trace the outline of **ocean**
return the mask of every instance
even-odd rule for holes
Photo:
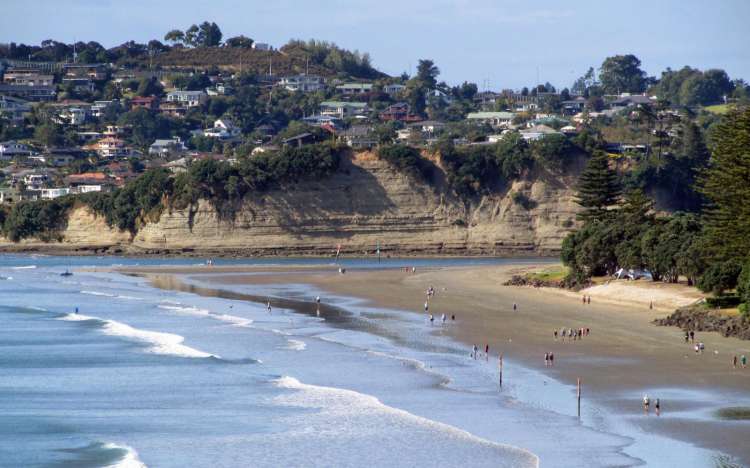
[[[83,267],[123,265],[190,265],[198,262],[190,259],[2,255],[0,267],[0,467],[258,467],[409,466],[450,467],[617,466],[708,466],[714,453],[660,436],[641,434],[601,408],[587,404],[581,421],[575,416],[574,389],[509,360],[504,367],[514,380],[499,391],[496,361],[473,360],[467,347],[444,336],[416,313],[371,308],[352,297],[324,297],[343,312],[336,321],[276,307],[269,313],[264,304],[152,288],[145,279],[121,274],[84,271]],[[379,265],[371,260],[343,260],[347,268],[408,265],[423,266],[509,262],[501,259],[386,260]],[[303,285],[269,288],[231,286],[226,290],[310,301],[320,293]],[[217,264],[330,264],[330,260],[315,259],[217,260]],[[59,276],[70,268],[73,276]]]

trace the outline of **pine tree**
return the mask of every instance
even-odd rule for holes
[[[702,181],[702,192],[708,201],[705,211],[706,241],[711,256],[718,261],[747,258],[750,253],[750,108],[736,110],[726,115],[717,128],[711,162]]]
[[[606,217],[608,213],[608,208],[616,204],[620,196],[620,189],[615,171],[609,167],[609,159],[605,152],[598,151],[593,154],[579,178],[578,191],[576,202],[585,209],[577,216],[582,220],[586,221]]]

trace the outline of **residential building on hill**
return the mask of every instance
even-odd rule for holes
[[[38,86],[18,85],[0,84],[0,95],[7,95],[25,99],[25,100],[38,102],[43,101],[51,101],[55,99],[56,94],[56,90],[54,86]]]
[[[369,108],[366,103],[338,101],[325,101],[320,104],[320,114],[324,116],[329,116],[343,119],[347,117],[364,116],[369,112]]]
[[[374,86],[370,83],[346,83],[341,85],[336,86],[336,90],[340,93],[346,95],[354,95],[370,93]]]
[[[392,105],[388,107],[379,114],[379,118],[384,121],[417,122],[423,120],[420,116],[412,113],[409,105],[403,101]]]
[[[515,115],[513,112],[474,112],[467,115],[467,121],[483,124],[487,124],[496,128],[505,128],[509,127]]]
[[[315,75],[308,75],[304,74],[302,75],[294,75],[281,78],[277,84],[282,87],[290,91],[312,92],[324,89],[325,85],[324,79],[322,77]]]

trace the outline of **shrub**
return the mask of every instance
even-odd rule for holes
[[[737,286],[738,278],[742,270],[741,264],[733,259],[728,261],[715,263],[709,266],[699,279],[697,285],[700,290],[704,292],[712,292],[718,295],[722,293],[726,290],[732,289]]]
[[[380,147],[378,154],[379,158],[386,161],[395,168],[411,176],[425,180],[429,178],[429,168],[427,163],[421,156],[417,149],[406,145],[395,144]]]
[[[531,210],[537,206],[537,202],[531,199],[522,192],[514,192],[511,197],[513,202],[521,206],[527,210]]]
[[[52,200],[41,200],[20,202],[13,206],[3,223],[3,232],[11,241],[16,242],[25,238],[36,237],[42,240],[53,240],[64,227],[67,221],[68,210],[72,207],[74,198],[67,196]]]

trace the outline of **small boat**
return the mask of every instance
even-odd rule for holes
[[[67,270],[66,271],[60,274],[60,276],[65,277],[72,276],[73,274],[73,273]]]

